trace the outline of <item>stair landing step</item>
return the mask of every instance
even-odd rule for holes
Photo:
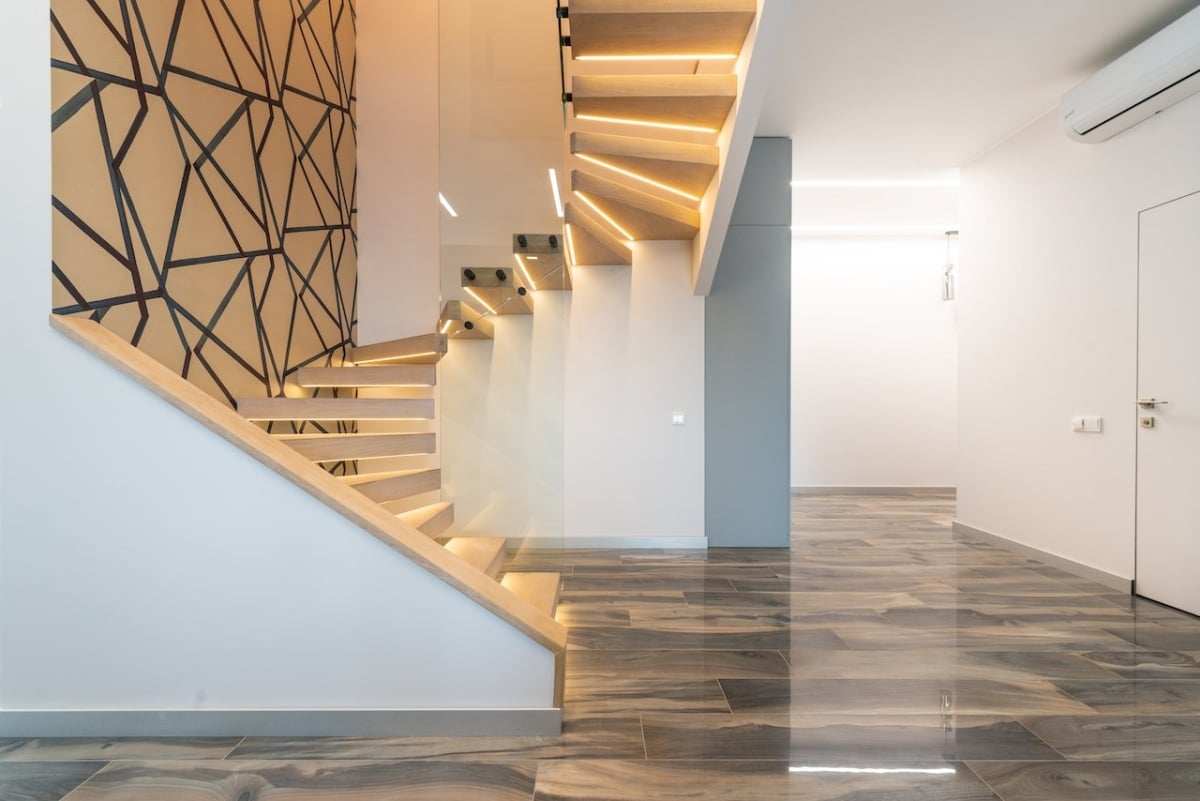
[[[436,537],[443,532],[453,523],[454,517],[453,502],[441,502],[422,507],[397,515],[401,520],[430,537]]]
[[[555,613],[559,596],[561,580],[559,573],[537,573],[507,572],[500,582],[503,586],[539,610],[552,617]]]
[[[499,573],[506,557],[506,540],[502,537],[454,537],[447,542],[444,547],[460,559],[493,578]]]

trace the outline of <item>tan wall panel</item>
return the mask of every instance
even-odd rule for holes
[[[350,101],[355,58],[354,0],[320,0],[309,9],[295,0],[207,2],[203,0],[52,0],[54,259],[54,312],[90,316],[221,400],[282,394],[283,379],[302,365],[340,364],[354,331],[357,254],[352,229],[357,154]]]

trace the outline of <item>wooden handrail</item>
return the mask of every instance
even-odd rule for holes
[[[460,561],[443,547],[245,419],[234,411],[102,326],[84,318],[50,315],[51,326],[209,429],[315,497],[370,534],[556,654],[560,654],[566,649],[567,631],[563,625],[536,610],[489,577]]]

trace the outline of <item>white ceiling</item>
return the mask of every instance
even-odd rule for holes
[[[1116,57],[1193,8],[1200,0],[794,0],[790,27],[757,130],[760,135],[794,138],[794,178],[863,178],[934,177],[965,164],[1055,106],[1061,94]]]

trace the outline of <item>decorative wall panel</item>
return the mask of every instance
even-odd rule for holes
[[[53,115],[53,304],[55,313],[89,315],[219,399],[281,394],[285,377],[303,365],[339,363],[354,334],[356,273],[355,209],[356,155],[354,117],[355,15],[353,0],[51,0]]]

